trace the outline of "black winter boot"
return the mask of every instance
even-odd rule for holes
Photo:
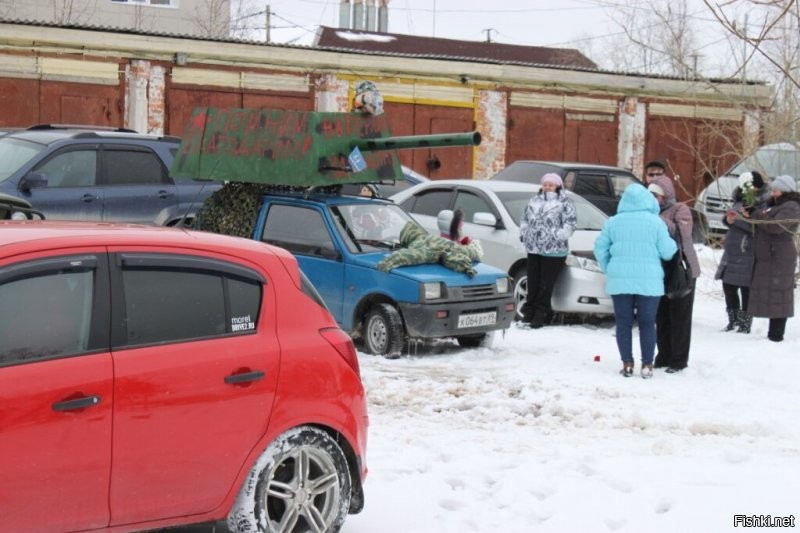
[[[780,342],[784,340],[784,336],[787,319],[785,318],[773,318],[769,320],[768,339],[774,342]]]
[[[723,331],[731,331],[738,325],[739,315],[739,309],[731,308],[727,308],[726,310],[728,318],[728,324],[724,327]]]
[[[751,331],[753,316],[743,311],[740,311],[739,316],[737,332],[749,334]]]

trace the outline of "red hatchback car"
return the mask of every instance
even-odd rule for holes
[[[227,519],[231,532],[338,531],[348,514],[362,510],[368,417],[357,357],[351,339],[337,325],[289,252],[255,241],[173,228],[41,221],[0,221],[0,412],[0,528],[12,532],[135,531]]]

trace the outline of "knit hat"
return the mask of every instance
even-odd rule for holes
[[[655,183],[650,183],[647,188],[650,192],[660,196],[666,196],[664,189],[659,185]]]
[[[794,178],[790,176],[786,175],[781,175],[774,178],[772,182],[772,188],[779,190],[785,193],[794,192],[798,189]]]
[[[547,173],[542,176],[541,181],[542,185],[549,183],[555,184],[558,187],[563,187],[563,183],[562,179],[558,174],[552,173]]]

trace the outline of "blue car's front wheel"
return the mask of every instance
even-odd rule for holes
[[[402,319],[397,309],[389,303],[382,303],[371,306],[364,322],[362,336],[366,353],[392,357],[400,354],[402,350],[405,334]]]

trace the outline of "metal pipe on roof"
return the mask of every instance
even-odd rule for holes
[[[340,4],[339,15],[339,28],[344,29],[351,29],[351,5],[350,0],[341,0]]]
[[[379,0],[378,15],[378,24],[377,31],[381,33],[388,33],[388,6],[389,0]]]
[[[364,29],[364,9],[363,0],[354,0],[353,11],[353,23],[351,27],[356,30],[360,30]]]
[[[367,31],[375,32],[377,28],[376,17],[376,11],[375,0],[366,0],[366,20],[365,27]]]

